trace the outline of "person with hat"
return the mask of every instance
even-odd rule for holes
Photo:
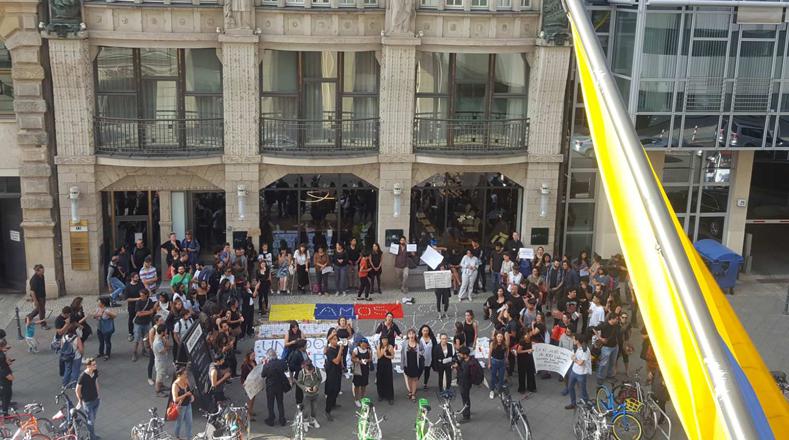
[[[320,385],[322,381],[320,370],[316,369],[309,357],[302,365],[295,382],[296,386],[303,392],[304,401],[303,406],[305,413],[303,414],[306,424],[310,424],[316,429],[321,427],[316,418],[315,406],[319,393]]]
[[[370,367],[372,363],[372,356],[369,346],[369,342],[366,338],[362,338],[357,346],[353,349],[351,358],[353,366],[353,387],[354,403],[357,408],[361,407],[361,401],[365,396],[366,388],[369,382]]]

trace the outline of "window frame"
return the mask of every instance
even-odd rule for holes
[[[7,49],[4,44],[0,43],[0,50],[4,51],[8,53],[9,63],[7,67],[0,65],[0,75],[9,77],[10,83],[0,82],[0,95],[4,91],[7,86],[10,93],[11,103],[11,107],[10,111],[4,111],[0,110],[0,118],[9,118],[14,117],[15,113],[13,105],[14,99],[13,91],[12,64],[13,62],[10,50]]]

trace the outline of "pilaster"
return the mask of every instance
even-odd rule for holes
[[[543,162],[529,162],[527,166],[525,185],[523,185],[522,217],[520,230],[521,239],[525,246],[535,247],[543,246],[548,253],[555,254],[556,223],[558,186],[560,174],[560,161],[545,161]],[[547,228],[548,243],[533,243],[531,239],[532,228]],[[542,197],[547,197],[547,209],[544,216],[540,212]],[[547,189],[547,195],[543,195],[543,188]]]
[[[380,177],[378,191],[378,205],[377,240],[384,252],[384,267],[389,268],[382,273],[383,282],[390,285],[394,280],[394,273],[392,269],[394,262],[393,256],[385,249],[386,230],[401,229],[404,235],[410,239],[410,216],[411,200],[410,191],[413,184],[413,164],[409,162],[382,163],[380,165]],[[399,214],[395,216],[395,198],[399,198]],[[396,187],[399,187],[400,195],[396,195]]]
[[[224,151],[226,155],[237,157],[254,156],[259,155],[259,77],[258,44],[259,38],[255,36],[242,36],[220,35],[219,39],[222,50],[223,77],[224,129]]]
[[[528,116],[530,121],[528,149],[530,154],[547,155],[560,154],[562,150],[561,145],[563,140],[562,131],[563,124],[565,95],[571,50],[570,46],[557,46],[544,44],[535,46],[536,50],[530,65]]]
[[[743,253],[747,215],[747,202],[749,197],[751,181],[753,169],[754,151],[740,150],[735,153],[736,155],[734,163],[731,169],[730,190],[728,204],[726,210],[729,213],[725,228],[723,240],[723,244],[735,252],[739,254]],[[742,206],[738,206],[738,200],[745,200],[746,204]]]
[[[38,1],[19,1],[12,10],[0,15],[0,37],[11,54],[12,62],[12,76],[15,95],[15,110],[17,129],[17,141],[20,151],[20,169],[22,220],[20,227],[23,231],[27,272],[27,279],[32,275],[32,267],[36,264],[43,264],[47,271],[46,288],[48,297],[57,297],[61,292],[63,272],[60,246],[55,227],[57,223],[57,200],[52,196],[58,191],[53,171],[53,147],[47,131],[48,123],[46,116],[47,104],[44,88],[45,73],[41,58],[42,41],[37,29],[39,18],[37,14]]]
[[[415,92],[416,46],[420,44],[420,39],[407,37],[384,37],[382,40],[383,46],[382,50],[379,111],[381,121],[380,138],[380,154],[385,155],[400,155],[412,153],[413,135],[413,124],[415,108],[414,96]]]
[[[259,194],[260,166],[257,161],[247,161],[243,161],[225,163],[225,190],[226,212],[227,241],[232,243],[233,231],[244,231],[253,238],[253,242],[257,244],[260,236],[260,221]],[[246,193],[240,206],[239,201],[240,189]],[[243,204],[243,219],[239,208]]]

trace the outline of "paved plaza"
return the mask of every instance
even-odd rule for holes
[[[127,439],[132,425],[147,420],[147,408],[156,406],[163,415],[166,400],[155,396],[153,388],[146,381],[146,357],[134,362],[130,360],[131,345],[126,339],[124,310],[116,323],[118,331],[113,338],[113,358],[107,362],[99,360],[101,383],[101,402],[96,432],[105,439]],[[786,279],[744,277],[738,285],[736,295],[728,297],[770,369],[787,369],[789,365],[789,347],[784,340],[789,330],[789,316],[783,314],[786,295]],[[43,403],[48,416],[55,412],[54,396],[60,385],[56,356],[47,349],[53,331],[41,332],[37,335],[42,351],[37,354],[28,354],[24,341],[17,341],[12,298],[4,297],[2,310],[12,348],[10,356],[17,359],[13,366],[15,375],[14,400],[21,404],[36,401]],[[572,412],[564,409],[569,400],[559,395],[562,385],[554,378],[545,380],[538,377],[538,391],[523,402],[536,438],[540,440],[572,438],[571,424]],[[472,421],[461,426],[465,438],[515,438],[508,430],[499,400],[489,400],[487,387],[472,389]],[[483,295],[476,296],[474,304],[451,302],[449,319],[436,320],[433,293],[415,292],[416,305],[404,305],[405,317],[400,323],[402,329],[427,323],[437,332],[451,332],[453,324],[468,307],[481,314]],[[416,413],[415,405],[407,400],[403,380],[395,378],[396,399],[393,406],[383,403],[377,406],[380,415],[387,416],[382,426],[385,439],[402,440],[414,438],[413,425]],[[343,406],[334,412],[335,422],[328,422],[320,411],[321,429],[309,431],[308,439],[334,439],[351,438],[355,424],[350,382],[345,380],[339,402]],[[256,407],[257,421],[252,424],[252,439],[290,439],[290,427],[270,428],[263,423],[266,407],[264,397],[260,395]],[[315,302],[319,297],[309,296],[274,296],[273,303],[298,303]],[[240,404],[245,399],[236,380],[229,388],[232,399]],[[436,378],[432,377],[429,391],[419,391],[419,396],[436,401]],[[354,326],[366,335],[372,333],[375,321],[359,321]],[[402,296],[393,292],[374,296],[377,302],[392,302]],[[287,416],[292,417],[295,406],[293,393],[288,393],[285,399]],[[86,355],[96,355],[97,337],[92,336],[86,344]],[[71,298],[62,298],[47,304],[58,309],[69,302]],[[672,439],[685,438],[672,413],[675,424]],[[194,426],[196,433],[203,429],[204,420],[196,415]],[[20,297],[16,297],[21,310],[26,311],[30,306]],[[244,353],[251,345],[252,341],[244,340],[238,348]],[[332,298],[330,302],[352,302],[351,297]],[[490,333],[489,323],[482,322],[481,335]],[[637,356],[632,356],[635,368],[643,363]],[[375,386],[371,383],[370,395],[375,402]],[[638,336],[634,333],[633,342],[638,353]],[[517,375],[510,380],[517,387]],[[168,429],[173,430],[174,423],[168,423]],[[594,391],[590,382],[589,393]],[[459,397],[455,403],[459,410]],[[89,298],[85,304],[93,304]]]

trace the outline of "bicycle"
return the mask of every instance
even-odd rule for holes
[[[644,403],[631,398],[626,398],[625,401],[617,404],[613,395],[604,384],[597,388],[596,396],[597,396],[595,408],[598,413],[603,413],[610,417],[614,435],[618,439],[622,440],[626,439],[639,440],[643,434],[643,429],[638,416],[641,412]]]
[[[434,422],[429,419],[428,414],[431,410],[428,399],[419,399],[417,417],[415,425],[416,436],[416,440],[462,440],[462,435],[459,424],[456,417],[466,409],[466,405],[459,411],[452,410],[451,401],[455,395],[454,391],[448,389],[443,392],[438,393],[438,397],[442,400],[441,409],[442,411],[437,421]]]
[[[654,438],[658,431],[666,440],[670,439],[671,430],[672,426],[671,421],[667,414],[659,406],[652,392],[647,392],[645,399],[645,403],[643,413],[641,417],[641,422],[645,438],[650,439]],[[665,429],[660,425],[667,424]]]
[[[640,423],[636,417],[631,414],[622,414],[613,417],[611,421],[608,420],[616,410],[611,410],[599,411],[596,406],[592,402],[580,401],[577,407],[573,424],[574,432],[577,440],[607,440],[612,437],[617,440],[639,440],[641,437],[641,428]],[[621,430],[623,426],[627,428],[637,428],[637,432],[632,432],[629,430]],[[616,424],[617,419],[618,421],[628,420],[627,424]]]
[[[530,440],[533,438],[529,423],[521,403],[521,400],[513,401],[508,387],[505,385],[501,390],[499,395],[501,400],[502,405],[510,423],[510,430],[515,431],[518,436],[521,440]]]
[[[248,427],[248,416],[246,407],[237,407],[230,405],[220,404],[216,412],[212,413],[205,411],[200,412],[206,416],[206,426],[203,432],[196,435],[192,440],[244,440],[243,431]]]
[[[54,429],[54,433],[60,436],[68,436],[72,435],[80,440],[90,438],[90,431],[88,425],[88,418],[86,413],[80,409],[77,409],[67,392],[72,387],[76,386],[76,380],[61,388],[55,399],[56,405],[60,405],[61,398],[65,403],[52,418]]]
[[[644,438],[652,439],[659,430],[663,436],[670,439],[671,425],[670,420],[654,399],[654,394],[650,391],[645,391],[640,382],[640,372],[642,368],[641,366],[634,371],[632,380],[626,381],[620,384],[613,386],[611,393],[615,404],[620,405],[624,403],[627,407],[629,403],[631,409],[637,409],[637,415],[642,425]],[[598,411],[610,406],[606,405],[601,405],[601,400],[604,402],[608,397],[603,389],[598,388],[597,393],[597,399]],[[660,425],[665,422],[669,425],[665,431]]]
[[[0,437],[5,438],[30,440],[33,439],[49,439],[49,436],[55,433],[53,423],[48,419],[44,417],[37,417],[34,415],[44,411],[44,407],[38,403],[32,403],[24,406],[23,412],[19,413],[12,410],[12,413],[7,416],[0,416],[0,421],[2,421],[2,426],[0,426]],[[13,425],[12,429],[8,429],[6,425]]]
[[[291,425],[293,432],[292,440],[304,440],[306,434],[308,430],[308,424],[305,424],[304,420],[303,411],[303,405],[298,403],[297,408],[297,412],[293,422]]]
[[[357,414],[357,430],[356,434],[358,440],[382,440],[383,437],[380,424],[385,418],[378,418],[375,408],[370,399],[365,397],[360,400],[361,406]]]
[[[131,440],[172,440],[174,437],[166,431],[164,418],[159,417],[157,413],[157,409],[155,407],[147,409],[151,417],[147,423],[141,423],[131,428]]]

